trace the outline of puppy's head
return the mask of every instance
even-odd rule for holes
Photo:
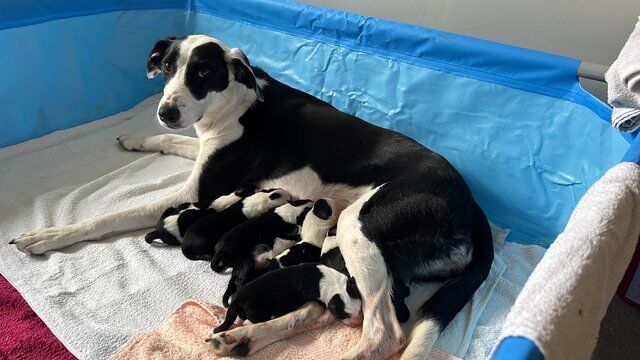
[[[317,243],[321,243],[325,237],[327,232],[337,221],[338,215],[335,209],[335,204],[333,200],[324,198],[315,201],[311,210],[306,215],[303,222],[301,231],[302,239],[309,242]]]
[[[285,222],[292,224],[302,225],[306,215],[311,209],[313,205],[313,200],[292,200],[285,204],[275,209],[275,213],[281,217]]]
[[[345,288],[334,295],[328,303],[327,306],[334,316],[342,321],[346,325],[352,327],[357,327],[363,322],[362,304],[360,294],[355,283],[355,279],[351,276],[346,282]]]
[[[201,121],[202,128],[209,128],[217,118],[215,114],[228,114],[238,107],[247,106],[256,101],[263,101],[262,91],[246,56],[237,48],[229,49],[217,39],[203,35],[193,35],[181,38],[170,37],[157,42],[151,51],[147,61],[147,76],[151,78],[162,72],[165,82],[164,93],[158,107],[157,116],[162,125],[171,129],[182,129],[187,128]]]
[[[242,210],[244,215],[248,218],[253,218],[261,215],[271,209],[276,208],[284,204],[286,204],[290,197],[289,193],[283,189],[277,188],[276,189],[260,190],[254,194],[246,198],[242,201],[243,205]]]

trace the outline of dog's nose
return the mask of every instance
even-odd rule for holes
[[[158,111],[158,115],[161,121],[169,125],[175,124],[179,121],[180,117],[180,111],[177,106],[171,105],[162,105]]]

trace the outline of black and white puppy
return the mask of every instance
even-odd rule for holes
[[[345,261],[340,250],[336,236],[336,228],[335,226],[329,229],[323,242],[319,262],[336,270],[350,277],[350,275],[345,264]],[[405,302],[405,298],[410,295],[410,289],[400,278],[393,278],[392,283],[392,292],[391,296],[396,315],[397,320],[401,323],[408,321],[410,317],[410,312]]]
[[[165,210],[161,216],[154,231],[149,232],[145,237],[145,241],[150,244],[156,240],[169,245],[180,246],[182,243],[187,229],[195,222],[207,216],[221,211],[256,192],[255,186],[244,186],[239,188],[231,194],[224,195],[212,201],[201,201],[193,203],[183,203],[175,207],[170,207]]]
[[[330,199],[324,198],[316,201],[313,206],[312,210],[307,214],[304,220],[301,231],[301,241],[297,243],[272,259],[268,267],[269,270],[306,263],[314,263],[318,262],[320,258],[322,245],[328,231],[336,224],[338,216],[334,201]]]
[[[309,301],[313,301],[325,306],[339,319],[349,326],[356,327],[362,322],[361,299],[354,280],[335,270],[320,264],[303,264],[272,271],[239,288],[230,305],[225,320],[221,325],[214,329],[214,334],[231,328],[237,317],[256,323],[263,322],[286,314],[297,309]]]
[[[221,272],[230,267],[233,268],[232,275],[227,288],[223,296],[223,305],[227,306],[229,297],[235,293],[236,289],[247,281],[254,270],[263,270],[268,264],[267,257],[263,254],[273,252],[273,248],[280,247],[280,251],[292,245],[296,241],[290,239],[299,233],[299,226],[313,205],[312,200],[295,200],[276,208],[260,216],[244,222],[225,234],[216,245],[210,268],[217,272]]]
[[[289,195],[284,189],[271,189],[267,190],[262,190],[231,205],[222,211],[209,215],[198,220],[187,229],[182,244],[182,252],[188,258],[194,260],[211,260],[214,253],[216,244],[225,233],[247,220],[261,216],[270,210],[286,203],[289,199]]]
[[[321,249],[327,230],[336,224],[338,215],[334,207],[334,201],[330,199],[320,199],[313,203],[313,208],[305,216],[300,233],[300,241],[287,248],[284,246],[277,246],[278,240],[271,251],[268,250],[257,256],[254,271],[245,276],[244,282],[249,282],[266,273],[279,268],[306,263],[318,263]],[[242,285],[240,280],[238,282],[237,275],[239,268],[234,268],[234,273],[222,300],[225,307],[229,307],[228,300],[236,286]],[[268,261],[268,266],[261,270],[266,262],[264,261]]]

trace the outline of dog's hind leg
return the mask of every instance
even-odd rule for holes
[[[164,134],[154,136],[142,137],[134,135],[122,135],[116,139],[124,149],[131,151],[154,152],[158,152],[162,154],[173,154],[190,159],[195,160],[198,154],[199,148],[199,141],[197,138],[174,134]]]
[[[363,328],[360,341],[343,358],[348,359],[374,359],[388,357],[401,349],[405,339],[404,334],[397,319],[391,298],[392,288],[392,279],[386,266],[384,258],[378,246],[363,234],[359,217],[362,207],[379,188],[372,190],[359,199],[342,212],[338,222],[337,233],[337,241],[348,271],[354,277],[362,298],[363,316]]]
[[[226,331],[212,334],[211,338],[207,340],[212,348],[212,351],[219,356],[226,356],[230,355],[243,356],[250,355],[270,344],[305,331],[326,326],[336,319],[330,312],[315,302],[309,302],[293,312],[266,322],[242,326]]]

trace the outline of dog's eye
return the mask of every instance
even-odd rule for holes
[[[162,71],[166,73],[172,72],[171,71],[172,68],[171,65],[168,61],[165,61],[162,65]]]
[[[207,68],[203,68],[199,70],[198,75],[201,78],[205,78],[209,76],[210,74],[210,70]]]

